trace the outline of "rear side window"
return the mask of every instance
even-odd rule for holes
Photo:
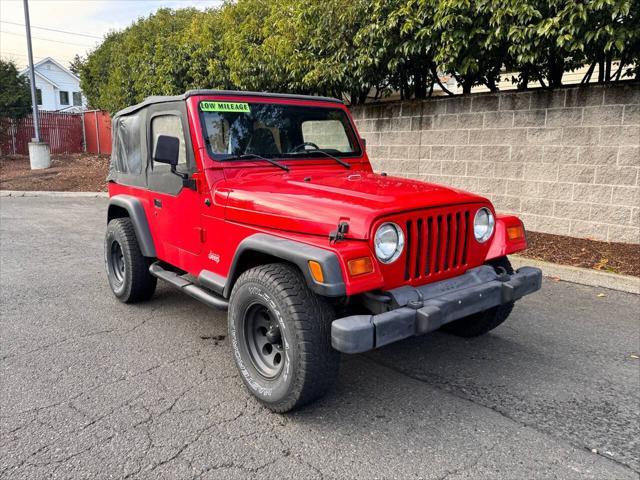
[[[151,128],[152,148],[155,148],[156,142],[159,135],[165,135],[178,138],[180,142],[180,148],[178,165],[185,165],[187,164],[185,138],[180,117],[173,115],[159,115],[152,118],[151,123]],[[155,169],[157,166],[153,165]]]
[[[141,129],[140,131],[141,120],[138,115],[129,115],[116,118],[113,126],[115,131],[112,156],[112,166],[117,172],[131,174],[141,174],[142,170],[142,159],[140,139]]]

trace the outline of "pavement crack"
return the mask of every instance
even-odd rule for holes
[[[495,449],[497,445],[497,442],[476,456],[471,463],[462,466],[455,469],[449,470],[442,476],[438,477],[437,480],[444,480],[453,475],[459,474],[463,472],[467,472],[475,467],[479,464],[480,460]]]
[[[107,333],[112,333],[116,329],[106,329],[88,333],[83,335],[67,337],[47,344],[45,344],[24,352],[19,352],[5,355],[0,357],[0,361],[2,361],[23,356],[30,355],[30,354],[43,351],[47,349],[59,346],[71,341],[87,338],[94,336],[101,335]]]
[[[453,389],[448,389],[444,388],[437,383],[430,383],[429,379],[422,375],[416,375],[380,361],[377,361],[368,355],[363,355],[361,358],[370,363],[382,368],[386,368],[396,373],[428,385],[430,387],[483,408],[488,409],[509,420],[523,427],[531,429],[543,435],[555,438],[577,448],[584,449],[592,453],[608,460],[639,475],[640,471],[623,462],[598,452],[594,452],[587,446],[575,443],[565,438],[556,436],[539,428],[535,424],[531,423],[525,422],[494,406],[484,404],[466,395],[457,392]]]

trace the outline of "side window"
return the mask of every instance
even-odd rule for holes
[[[69,105],[69,92],[67,91],[61,91],[59,92],[60,96],[60,104],[63,105]]]
[[[351,146],[344,127],[341,121],[337,120],[311,120],[302,123],[302,134],[304,142],[311,142],[317,145],[320,149],[335,150],[345,153],[354,151]]]
[[[39,88],[37,88],[36,91],[37,105],[42,105],[42,90]]]
[[[121,173],[134,174],[141,174],[142,170],[140,136],[141,121],[139,115],[129,115],[118,118],[115,127],[112,158],[112,163],[115,170]]]
[[[186,165],[187,161],[186,156],[186,147],[184,133],[180,117],[173,115],[159,115],[151,119],[151,136],[152,140],[151,145],[151,149],[155,148],[156,142],[159,135],[166,135],[176,137],[180,140],[180,148],[178,165]],[[169,166],[161,164],[152,166],[155,170],[161,167],[171,168]]]
[[[81,92],[73,92],[72,97],[73,95],[73,105],[76,106],[82,106],[82,99]]]

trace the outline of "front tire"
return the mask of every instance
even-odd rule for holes
[[[115,296],[124,303],[133,303],[149,299],[155,291],[157,279],[149,273],[150,260],[142,255],[132,222],[129,218],[119,218],[111,220],[108,224],[105,239],[105,259],[108,281]]]
[[[334,314],[329,304],[309,289],[304,278],[299,270],[287,264],[269,264],[253,268],[243,273],[234,286],[230,299],[228,325],[235,361],[245,385],[258,400],[274,412],[283,413],[302,406],[322,396],[334,383],[338,373],[340,356],[330,345],[330,327]]]
[[[509,316],[514,306],[514,302],[510,302],[469,316],[450,323],[443,326],[440,330],[454,335],[467,338],[475,337],[483,335],[494,329],[503,323]],[[499,272],[503,269],[509,274],[513,274],[515,272],[506,256],[489,261],[488,264],[492,266]]]

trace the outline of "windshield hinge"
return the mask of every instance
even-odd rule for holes
[[[338,225],[337,229],[330,232],[329,236],[330,244],[333,244],[344,239],[349,230],[349,225],[346,221],[341,221]]]

